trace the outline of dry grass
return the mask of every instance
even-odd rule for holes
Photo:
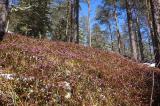
[[[118,54],[99,50],[97,49],[85,47],[80,45],[76,45],[71,43],[57,42],[53,42],[45,40],[41,40],[29,38],[23,36],[15,35],[8,35],[0,44],[0,59],[1,73],[11,73],[15,74],[14,79],[7,79],[0,76],[0,105],[37,106],[50,106],[54,105],[58,106],[62,105],[63,106],[148,106],[150,102],[150,99],[152,87],[152,72],[155,71],[155,80],[154,97],[153,97],[155,105],[157,105],[160,96],[159,92],[160,88],[159,84],[160,82],[160,70],[147,67],[141,64],[136,63],[126,59]]]

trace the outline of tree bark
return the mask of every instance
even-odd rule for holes
[[[111,46],[111,50],[114,51],[113,42],[113,37],[111,29],[111,27],[110,22],[108,26],[109,28],[110,34]]]
[[[130,1],[126,0],[126,10],[127,14],[128,28],[129,33],[130,45],[131,49],[132,57],[134,60],[138,61],[138,54],[137,50],[136,37],[134,32],[132,28],[133,28],[133,26],[132,15],[130,7],[129,2]]]
[[[147,16],[148,26],[150,30],[149,41],[150,51],[151,55],[151,59],[153,59],[152,54],[154,51],[152,53],[152,49],[151,49],[153,46],[152,40],[152,36],[154,36],[153,27],[152,22],[152,18],[150,8],[151,10],[150,0],[146,0],[146,7],[148,7],[147,12]],[[151,48],[151,46],[152,46],[152,47]]]
[[[120,49],[123,49],[122,43],[121,36],[118,25],[117,13],[116,0],[114,0],[114,16],[116,24],[116,32],[118,43],[118,51],[121,55],[122,54],[122,50]]]
[[[154,58],[152,54],[153,54],[152,47],[152,41],[150,36],[148,36],[149,47],[149,51],[150,59],[152,62]]]
[[[150,1],[150,5],[151,9],[150,7],[152,19],[153,30],[154,34],[150,37],[152,37],[153,48],[154,50],[155,59],[156,67],[160,68],[160,32],[158,28],[160,27],[159,18],[160,5],[158,1],[159,0],[153,0],[155,1],[151,0]]]
[[[5,33],[6,21],[8,10],[8,0],[1,0],[0,3],[0,41],[2,41]]]
[[[8,33],[9,25],[10,21],[8,20],[7,19],[5,31],[6,32]]]
[[[69,24],[70,12],[70,1],[68,0],[67,3],[67,17],[66,30],[65,32],[66,36],[66,41],[70,41],[68,40],[69,38],[69,33],[68,35],[69,28]]]
[[[88,32],[89,44],[90,48],[92,46],[91,42],[92,44],[91,40],[91,36],[90,25],[90,0],[87,0],[88,8]]]
[[[140,29],[139,21],[139,17],[137,16],[136,22],[137,28],[137,30],[138,34],[137,32],[138,36],[138,40],[140,53],[140,61],[144,61],[144,47],[142,41],[142,37]]]
[[[79,0],[76,0],[76,28],[77,34],[76,39],[76,43],[79,44]]]
[[[73,33],[74,24],[74,2],[75,1],[71,0],[71,4],[70,9],[71,7],[70,12],[70,36],[69,41],[72,42],[73,42],[73,41],[74,37],[73,39],[74,34],[73,36],[74,32]]]

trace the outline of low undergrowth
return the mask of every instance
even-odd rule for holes
[[[160,70],[147,67],[141,64],[136,63],[126,59],[118,54],[99,50],[98,49],[90,48],[70,43],[59,42],[55,42],[44,40],[39,40],[17,35],[8,35],[0,44],[0,73],[7,74],[13,74],[13,78],[6,78],[2,76],[0,78],[0,105],[4,106],[8,105],[29,106],[53,106],[51,105],[64,106],[145,106],[149,105],[152,89],[152,72],[156,73],[155,74],[155,83],[153,101],[154,105],[158,105],[160,95],[158,91],[160,90],[159,81]]]

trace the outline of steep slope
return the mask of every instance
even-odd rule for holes
[[[0,73],[5,74],[9,74],[13,77],[8,79],[3,76],[0,77],[0,104],[3,105],[9,104],[10,105],[42,105],[63,105],[76,106],[80,105],[87,106],[139,106],[145,106],[149,105],[152,91],[153,72],[155,73],[154,80],[155,78],[153,95],[154,105],[158,105],[159,101],[160,79],[160,70],[151,68],[148,68],[144,65],[133,62],[115,53],[103,51],[96,49],[70,43],[58,42],[54,42],[46,40],[39,40],[17,35],[8,35],[0,44],[0,63],[1,69]]]

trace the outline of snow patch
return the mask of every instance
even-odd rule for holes
[[[71,90],[72,89],[70,83],[66,81],[61,82],[59,83],[59,87],[61,87],[66,90],[65,98],[68,99],[70,99],[72,95]]]
[[[157,65],[154,63],[142,63],[148,66],[149,67],[155,67]]]
[[[0,74],[0,77],[2,77],[9,80],[13,80],[15,76],[15,74]]]
[[[71,97],[71,92],[67,92],[67,94],[65,96],[66,99],[70,99]]]
[[[16,79],[16,74],[0,74],[0,77],[2,77],[8,80],[14,80],[14,79],[18,80],[22,79],[24,81],[28,81],[36,79],[33,77],[27,77],[21,76],[17,78]]]

